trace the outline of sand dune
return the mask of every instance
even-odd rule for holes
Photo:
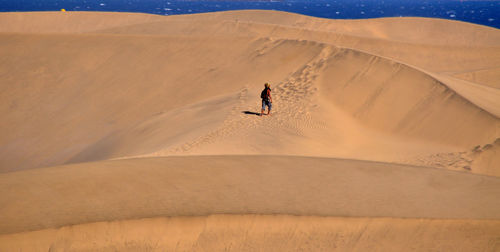
[[[498,250],[500,207],[500,144],[500,81],[500,32],[496,29],[460,22],[422,18],[389,18],[366,20],[327,20],[274,11],[235,11],[166,17],[142,14],[76,12],[0,13],[0,133],[0,250],[163,250],[177,246],[175,250],[251,250],[268,246],[270,250],[364,250],[377,244],[379,250]],[[265,81],[273,85],[273,116],[260,117],[260,92]],[[173,234],[169,239],[161,238],[164,233]]]
[[[58,227],[91,222],[143,218],[159,216],[191,216],[217,214],[277,214],[331,216],[476,219],[500,219],[500,178],[468,174],[436,169],[362,161],[284,156],[207,156],[203,157],[177,157],[130,159],[36,169],[26,171],[6,173],[2,175],[0,182],[2,192],[0,229],[4,233],[9,233]]]
[[[164,29],[154,31],[157,35],[166,32],[171,33],[173,28],[178,32],[188,33],[203,32],[198,26],[209,27],[218,22],[219,26],[211,29],[219,28],[230,22],[236,22],[240,25],[251,24],[260,24],[275,28],[288,27],[317,32],[325,31],[330,33],[354,36],[365,38],[372,38],[415,43],[420,44],[439,44],[447,46],[497,46],[500,38],[495,28],[457,21],[426,18],[381,18],[368,20],[333,20],[310,17],[297,14],[275,11],[244,10],[246,11],[231,11],[185,15],[178,15],[167,17],[136,13],[132,14],[116,13],[89,12],[34,12],[2,13],[1,21],[4,26],[0,27],[2,32],[39,33],[100,33],[104,30],[116,32],[118,29],[125,33],[145,33],[154,29]],[[192,28],[187,30],[178,27],[156,26],[160,23],[165,24],[170,22]],[[147,30],[138,30],[133,27],[141,27]],[[416,27],[410,31],[408,27]]]
[[[498,137],[497,94],[490,92],[492,103],[479,107],[427,74],[397,62],[357,51],[309,41],[231,38],[218,38],[206,39],[125,35],[3,35],[7,50],[1,54],[13,64],[5,65],[4,74],[9,83],[30,83],[30,85],[11,85],[2,93],[4,121],[2,132],[12,132],[2,136],[2,170],[15,170],[63,164],[160,153],[225,154],[232,150],[240,154],[288,154],[356,158],[382,161],[399,162],[417,154],[431,153],[438,149],[451,152],[493,142]],[[243,111],[258,111],[258,94],[261,83],[269,80],[276,83],[276,101],[280,106],[269,124],[263,124],[259,119],[245,115]],[[356,151],[350,150],[371,142],[389,146],[381,149],[381,153],[365,154],[374,151],[372,145]],[[215,146],[197,150],[191,146],[214,141],[221,142],[222,149]],[[405,141],[428,142],[402,147],[397,136],[408,137]],[[272,131],[273,135],[265,139],[254,137],[264,130]],[[465,91],[484,103],[483,95]],[[224,142],[224,137],[236,136],[232,143]],[[322,143],[311,151],[309,142]],[[255,148],[263,142],[267,142],[270,148]],[[270,143],[273,137],[285,142]],[[41,44],[47,45],[44,51],[37,50]],[[32,60],[25,60],[22,55],[28,55]],[[231,52],[225,51],[232,44]],[[458,123],[460,127],[449,128]]]
[[[9,12],[0,14],[0,32],[27,33],[81,33],[90,32],[101,29],[109,29],[111,28],[162,20],[161,16],[136,13],[132,15],[110,12],[104,16],[98,12],[71,12],[68,16],[63,13],[55,12]]]

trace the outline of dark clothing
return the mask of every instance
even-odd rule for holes
[[[266,87],[261,93],[261,97],[263,101],[270,101],[271,94],[270,96],[271,89]]]
[[[269,111],[270,110],[272,109],[272,103],[268,100],[262,100],[262,110],[266,110],[265,109],[267,105]]]

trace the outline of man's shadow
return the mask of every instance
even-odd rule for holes
[[[258,113],[250,111],[242,111],[242,113],[249,115],[255,115],[260,116],[260,113]]]

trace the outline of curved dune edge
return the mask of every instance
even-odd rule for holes
[[[39,83],[41,92],[13,84],[2,98],[10,105],[4,108],[5,121],[13,121],[4,125],[3,132],[15,132],[4,136],[6,144],[2,159],[4,171],[52,166],[64,163],[85,162],[140,155],[155,154],[170,149],[189,149],[192,139],[210,138],[211,130],[224,136],[240,126],[254,125],[270,128],[256,122],[258,118],[244,117],[241,112],[255,109],[255,100],[248,99],[246,94],[257,94],[264,76],[273,76],[276,85],[275,96],[279,113],[273,126],[282,129],[274,136],[282,140],[289,137],[295,144],[302,139],[305,130],[327,126],[340,132],[352,132],[345,142],[347,146],[334,146],[338,151],[330,153],[313,154],[307,145],[281,145],[274,149],[255,153],[259,144],[254,141],[238,141],[253,144],[238,154],[252,153],[295,154],[305,152],[309,155],[341,157],[354,141],[363,142],[358,139],[359,132],[349,131],[349,125],[338,131],[338,116],[326,122],[324,115],[331,115],[330,110],[320,115],[312,111],[317,104],[307,103],[307,99],[315,100],[315,92],[326,100],[336,102],[347,101],[339,106],[368,126],[396,135],[403,135],[466,148],[495,141],[499,121],[491,113],[475,105],[428,74],[413,67],[390,59],[353,49],[347,49],[313,41],[263,38],[247,41],[237,37],[228,42],[221,38],[205,39],[119,35],[27,35],[3,36],[13,47],[15,59],[19,60],[16,50],[30,48],[34,59],[50,59],[53,65],[76,54],[70,50],[59,50],[69,43],[76,48],[83,48],[75,59],[60,67],[36,69],[31,64],[25,67],[43,76],[56,76],[61,72],[80,77]],[[176,67],[161,59],[172,55],[176,47],[168,48],[168,44],[183,45],[190,51],[205,55],[204,45],[211,49],[208,59],[218,57],[226,47],[218,47],[222,42],[226,45],[243,44],[250,49],[236,47],[231,56],[244,59],[239,67],[230,68],[225,65],[231,58],[218,62],[194,62],[181,54],[175,59]],[[203,79],[197,79],[181,74],[193,64],[199,64]],[[324,141],[329,130],[316,130],[308,142]],[[105,53],[112,55],[107,63],[96,69],[91,67]],[[13,79],[23,76],[17,64],[11,64]],[[322,125],[312,125],[310,118],[298,118],[297,111],[317,119]],[[485,104],[492,108],[499,101],[493,92],[489,92],[490,102]],[[393,162],[411,158],[406,151],[399,160],[379,158],[373,160]],[[52,45],[50,50],[37,50],[41,40]],[[123,62],[154,62],[159,64],[148,63],[139,72],[137,65]],[[289,65],[285,67],[282,58],[290,55],[290,51],[301,53],[286,61]],[[234,127],[216,128],[220,123],[235,121]],[[80,64],[89,65],[88,76],[79,71]],[[229,93],[226,97],[213,97],[220,88]],[[480,98],[488,90],[477,89],[483,93],[473,93],[471,97]],[[132,46],[147,50],[147,54],[137,54]],[[149,72],[147,89],[143,84],[144,72]],[[327,144],[315,148],[320,151],[333,149]],[[54,127],[55,118],[68,123]],[[462,171],[468,165],[466,161],[455,168]],[[336,135],[328,142],[333,143],[344,137]],[[213,83],[213,87],[194,85],[199,83]],[[76,140],[68,145],[65,139],[69,136]],[[257,67],[260,77],[248,70]],[[34,107],[39,108],[41,103],[42,112],[32,113]],[[354,158],[369,159],[376,155],[364,157],[360,154]],[[85,79],[96,71],[95,80]],[[52,89],[68,95],[53,95]],[[112,74],[124,70],[124,77]],[[322,92],[335,85],[334,92]],[[163,71],[153,71],[150,64]],[[189,78],[181,84],[179,78]],[[295,146],[307,146],[298,151]],[[276,139],[265,139],[266,144]],[[85,85],[76,80],[86,80]],[[450,128],[450,124],[462,126]],[[172,51],[166,54],[165,47]],[[441,152],[452,152],[447,148]],[[208,140],[218,140],[217,136]],[[224,75],[225,71],[234,73]],[[38,77],[29,81],[43,79]],[[471,172],[479,170],[472,167]]]
[[[5,234],[44,229],[91,222],[146,218],[160,216],[202,216],[214,214],[281,214],[327,216],[466,219],[500,219],[500,178],[476,175],[443,170],[373,162],[324,158],[281,156],[191,156],[185,157],[147,158],[86,163],[0,174],[0,231]]]
[[[345,251],[425,251],[429,250],[450,251],[494,251],[499,248],[500,228],[500,221],[482,220],[439,220],[417,219],[375,218],[350,218],[278,215],[213,215],[198,217],[163,217],[146,219],[93,223],[7,235],[0,235],[0,250],[5,251],[136,251],[256,251],[330,251],[334,249]]]
[[[421,68],[417,66],[406,63],[398,59],[393,58],[354,48],[344,47],[338,46],[339,49],[350,50],[385,60],[407,67],[413,71],[429,77],[434,80],[439,84],[444,86],[448,89],[458,94],[461,98],[470,103],[474,106],[482,110],[499,119],[500,119],[500,89],[497,88],[479,84],[466,80],[444,74],[435,73]]]
[[[483,85],[478,84],[464,80],[445,75],[438,75],[426,72],[422,70],[423,72],[428,74],[437,80],[445,84],[449,88],[454,91],[461,96],[466,100],[470,102],[476,106],[486,111],[497,118],[500,118],[500,89]],[[414,68],[417,70],[419,68]]]
[[[497,81],[500,80],[500,67],[491,67],[493,68],[482,69],[463,72],[455,73],[451,76],[461,79],[475,83],[480,83],[493,88],[500,89],[500,82]]]

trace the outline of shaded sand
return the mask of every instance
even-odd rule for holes
[[[275,11],[233,11],[165,17],[145,14],[74,12],[0,13],[0,192],[0,250],[52,251],[147,250],[309,250],[450,251],[495,251],[499,249],[500,189],[500,33],[498,29],[454,21],[423,18],[388,18],[365,20],[328,20]],[[273,101],[272,116],[260,117],[260,93],[264,82],[271,82]]]
[[[399,219],[387,218],[372,219],[368,218],[348,218],[272,215],[213,215],[206,217],[190,217],[158,218],[113,222],[103,222],[8,235],[0,235],[0,250],[13,251],[21,250],[26,251],[164,251],[308,251],[429,251],[499,251],[500,221]]]

